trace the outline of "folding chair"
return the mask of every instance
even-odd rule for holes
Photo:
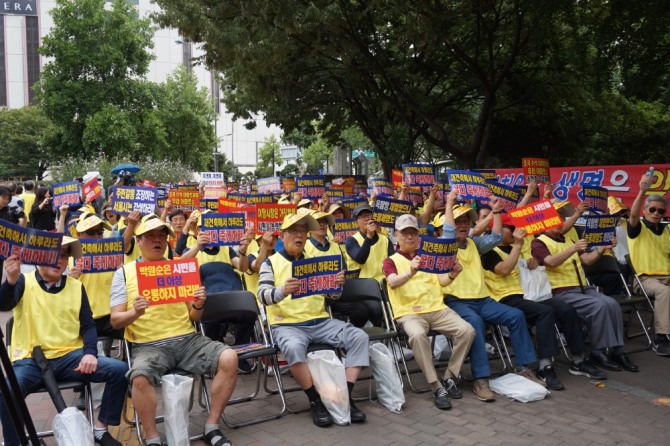
[[[639,306],[646,303],[653,309],[651,301],[644,291],[640,281],[631,263],[628,254],[626,257],[633,275],[640,286],[643,295],[637,295],[632,293],[626,280],[620,270],[615,257],[608,255],[602,255],[593,265],[583,265],[584,270],[588,280],[588,276],[592,275],[609,273],[618,276],[622,283],[625,294],[612,296],[622,307],[628,306],[632,309],[628,314],[625,333],[627,338],[643,335],[647,337],[648,343],[646,347],[641,349],[635,350],[634,352],[650,350],[652,341],[649,332],[640,312]],[[636,315],[642,327],[642,331],[634,334],[630,332],[634,315]]]
[[[244,346],[233,347],[238,353],[238,360],[252,360],[257,362],[261,359],[273,367],[276,371],[279,369],[277,357],[278,349],[273,345],[269,343],[269,338],[263,326],[260,311],[256,299],[250,291],[232,291],[208,294],[201,320],[201,322],[213,320],[219,320],[227,317],[244,316],[254,315],[259,323],[260,342]],[[235,423],[229,420],[224,413],[221,418],[225,424],[232,428],[236,428],[279,418],[286,413],[287,407],[281,380],[278,373],[274,373],[278,393],[281,403],[280,411],[272,414]],[[234,398],[228,401],[228,406],[252,400],[258,396],[261,382],[261,376],[264,372],[259,363],[255,369],[256,380],[253,392],[248,395]]]
[[[165,375],[173,374],[193,377],[193,382],[190,394],[189,405],[189,412],[192,408],[194,399],[193,394],[197,382],[199,384],[204,397],[207,411],[209,412],[210,406],[210,401],[203,375],[194,375],[178,368],[165,373]],[[138,414],[134,407],[132,409],[132,420],[128,416],[128,398],[123,411],[124,422],[135,428],[138,441],[140,445],[147,445],[142,433],[141,422]],[[125,339],[123,343],[125,358],[128,363],[129,369],[132,369],[132,349],[130,343]],[[193,441],[204,439],[204,434],[200,434],[189,437],[189,441]],[[164,422],[164,416],[159,415],[155,417],[156,423],[160,423]],[[132,387],[132,383],[129,383],[128,396],[131,397]]]
[[[61,392],[64,390],[72,390],[84,388],[84,398],[87,417],[92,427],[94,425],[93,401],[90,382],[81,381],[65,381],[58,383],[58,388]],[[6,324],[6,346],[8,351],[11,351],[11,341],[13,325],[13,317],[10,317]],[[51,436],[53,436],[53,430],[47,430],[49,431],[37,432],[37,436],[40,438]],[[45,387],[41,387],[30,393],[47,393],[47,389]],[[21,435],[19,432],[19,438]]]

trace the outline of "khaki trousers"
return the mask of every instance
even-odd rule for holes
[[[427,335],[430,329],[452,339],[453,347],[448,369],[454,377],[460,376],[461,367],[467,356],[475,336],[474,328],[449,307],[435,312],[420,314],[413,314],[400,317],[397,321],[408,337],[408,342],[416,360],[426,379],[429,384],[436,382],[438,378],[433,362],[433,353],[431,343]]]
[[[639,277],[645,291],[649,296],[654,298],[654,325],[656,334],[670,334],[670,276],[652,276],[644,275]]]

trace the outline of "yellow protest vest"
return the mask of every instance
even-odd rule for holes
[[[410,314],[420,314],[433,312],[441,310],[445,308],[440,284],[437,275],[418,271],[407,283],[395,289],[388,287],[390,301],[392,306],[395,319]],[[395,265],[399,275],[409,272],[411,262],[400,253],[396,253],[390,257]]]
[[[498,301],[505,297],[517,294],[522,295],[524,294],[521,285],[518,265],[515,266],[511,273],[507,276],[500,275],[488,270],[484,270],[485,282],[491,297],[497,301]],[[498,247],[493,250],[501,257],[502,261],[504,261],[510,256]]]
[[[83,283],[86,291],[93,315],[94,320],[111,314],[110,301],[110,294],[114,271],[108,272],[82,273],[78,280]],[[74,267],[74,259],[70,256],[69,263],[69,268]]]
[[[195,258],[198,260],[198,264],[201,268],[204,264],[216,262],[224,263],[228,264],[232,266],[230,255],[229,248],[228,246],[220,246],[217,254],[213,255],[209,254],[202,250],[198,251]]]
[[[325,256],[331,256],[336,255],[341,256],[342,252],[340,248],[337,244],[333,242],[329,242],[329,246],[326,251],[322,251],[316,247],[314,243],[311,238],[306,241],[305,248],[305,256],[309,258]]]
[[[573,261],[575,261],[581,278],[582,284],[586,285],[585,276],[578,253],[573,253],[572,256],[565,261],[560,265],[556,267],[551,267],[545,265],[547,275],[549,279],[552,289],[568,287],[578,287],[580,284]],[[572,246],[572,242],[568,243],[568,239],[564,242],[560,242],[553,239],[544,234],[537,238],[542,241],[547,247],[552,256],[557,254]]]
[[[192,333],[196,331],[190,318],[187,303],[182,302],[171,304],[151,305],[141,317],[125,328],[125,337],[129,342],[140,343],[151,342]],[[139,295],[136,268],[136,260],[123,266],[127,297],[127,307],[129,311],[133,306],[134,299]]]
[[[388,256],[388,246],[390,242],[386,235],[378,234],[379,239],[375,244],[371,246],[369,255],[365,263],[361,265],[351,258],[352,257],[347,256],[347,269],[351,271],[360,269],[360,278],[373,278],[380,282],[384,277],[382,266],[383,262]],[[359,246],[362,246],[365,237],[358,231],[353,237],[355,239]]]
[[[135,261],[140,257],[141,253],[136,237],[133,240],[133,249],[130,254],[124,254],[124,264],[127,264],[133,261]],[[166,250],[164,254],[164,258],[169,258],[170,251],[170,247],[169,242],[166,247]]]
[[[56,359],[83,347],[83,340],[80,334],[80,322],[79,318],[81,307],[83,286],[81,282],[69,277],[64,277],[65,283],[64,288],[56,294],[49,293],[41,288],[33,271],[24,275],[25,281],[25,288],[22,298],[13,310],[14,320],[10,356],[13,361],[27,358],[31,356],[33,347],[40,345],[47,359]]]
[[[643,275],[670,275],[670,231],[666,227],[660,236],[654,234],[650,228],[649,228],[640,220],[641,230],[637,238],[628,238],[629,249],[632,263],[637,273]]]
[[[321,318],[328,318],[329,316],[325,309],[325,297],[322,295],[314,295],[297,298],[289,295],[277,304],[269,305],[266,307],[268,322],[272,325],[301,323]],[[276,253],[268,258],[271,264],[274,273],[275,287],[279,286],[292,276],[292,263],[279,253]]]
[[[457,255],[460,263],[463,269],[453,282],[447,286],[442,288],[443,294],[447,295],[451,295],[460,299],[478,299],[488,297],[488,291],[485,284],[484,273],[484,269],[481,264],[480,255],[474,242],[469,237],[466,241],[466,247],[458,249]]]

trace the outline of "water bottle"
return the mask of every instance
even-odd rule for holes
[[[646,175],[653,178],[654,171],[654,167],[652,165],[648,170],[645,175]],[[644,189],[648,189],[650,186],[650,185],[647,181],[643,181],[642,184],[642,185]]]

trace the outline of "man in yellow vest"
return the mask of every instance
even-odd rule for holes
[[[294,378],[309,398],[314,425],[324,427],[330,425],[333,421],[314,386],[313,381],[307,362],[307,348],[310,343],[322,343],[345,349],[347,353],[344,362],[347,383],[350,394],[362,368],[369,365],[368,343],[369,339],[365,332],[344,321],[330,318],[325,309],[325,295],[321,294],[295,298],[291,294],[299,290],[300,284],[299,280],[292,277],[292,262],[304,258],[308,232],[319,230],[319,225],[311,215],[290,214],[284,218],[281,228],[283,247],[261,265],[258,297],[266,307],[267,317],[275,341],[285,356]],[[367,418],[350,397],[350,413],[352,422],[363,422]],[[340,285],[344,285],[344,270],[337,273],[337,280]]]
[[[503,236],[501,244],[481,257],[487,287],[492,298],[506,305],[520,309],[524,313],[527,323],[535,326],[535,338],[539,359],[538,377],[544,381],[549,389],[561,391],[564,387],[553,366],[552,358],[559,354],[556,340],[555,323],[559,323],[564,334],[572,355],[573,362],[570,367],[569,372],[574,375],[582,375],[592,379],[605,379],[606,375],[599,369],[584,361],[585,347],[582,332],[582,323],[575,309],[567,303],[551,298],[537,302],[525,298],[521,283],[518,261],[525,262],[530,270],[538,267],[537,261],[530,255],[530,243],[523,228],[515,228],[511,218],[506,214],[502,214]]]
[[[0,311],[13,311],[14,317],[10,354],[21,391],[24,397],[42,386],[42,373],[31,357],[34,346],[40,346],[51,365],[58,381],[86,381],[106,384],[102,398],[102,403],[94,431],[95,442],[104,446],[121,446],[120,442],[111,437],[107,430],[107,425],[119,425],[127,387],[125,376],[128,368],[124,362],[102,356],[98,358],[96,329],[85,288],[78,280],[63,275],[68,265],[69,257],[79,258],[82,254],[80,241],[63,235],[58,263],[54,266],[39,266],[36,270],[26,274],[20,274],[20,260],[18,256],[10,256],[5,262],[4,266],[7,276],[0,289]],[[0,398],[0,409],[5,446],[19,446],[20,441],[3,400]]]
[[[434,405],[443,410],[451,408],[449,398],[458,399],[462,398],[462,393],[456,383],[463,363],[468,354],[475,335],[474,328],[444,304],[441,287],[450,284],[463,269],[459,264],[448,274],[430,274],[419,270],[421,260],[417,253],[419,242],[419,226],[417,218],[406,213],[395,220],[395,233],[399,247],[396,253],[384,261],[383,270],[388,281],[389,295],[394,317],[407,335],[415,358],[433,392]],[[433,353],[430,340],[427,335],[431,329],[453,338],[454,344],[448,367],[444,374],[443,379],[439,379],[432,360]]]
[[[632,205],[628,226],[628,240],[631,260],[634,268],[639,275],[642,285],[649,296],[654,298],[654,320],[655,338],[651,346],[659,356],[670,356],[670,228],[661,222],[668,209],[668,200],[660,195],[646,195],[652,183],[653,178],[645,174],[640,181],[640,189]],[[640,210],[644,201],[643,219],[640,219]]]
[[[224,344],[209,339],[196,332],[192,323],[200,319],[207,296],[204,286],[195,291],[196,301],[151,306],[147,299],[139,294],[136,263],[154,262],[164,260],[169,235],[175,236],[169,225],[152,213],[144,218],[135,230],[135,237],[141,253],[139,258],[128,263],[116,272],[112,283],[111,298],[111,320],[114,328],[125,328],[125,339],[132,343],[133,366],[128,376],[132,389],[132,399],[144,429],[148,446],[156,446],[161,444],[155,421],[156,405],[156,393],[154,386],[159,384],[161,376],[170,370],[177,368],[193,373],[214,375],[211,388],[212,399],[204,430],[205,437],[212,446],[231,445],[217,425],[236,384],[238,360],[236,352]]]
[[[599,292],[593,287],[585,285],[585,275],[581,264],[593,264],[605,253],[606,247],[599,247],[587,253],[588,244],[583,238],[575,242],[563,234],[563,228],[555,228],[547,231],[531,242],[531,253],[540,265],[544,265],[552,288],[553,298],[573,306],[588,327],[591,344],[591,352],[590,361],[599,368],[619,372],[623,366],[626,371],[637,372],[638,368],[623,350],[623,322],[620,306],[614,299]],[[612,348],[612,358],[608,357],[605,351]]]
[[[476,213],[469,205],[455,205],[457,194],[452,192],[448,195],[445,211],[445,222],[443,228],[443,238],[455,239],[459,242],[458,259],[464,270],[451,283],[443,288],[446,304],[474,327],[476,335],[471,348],[470,355],[472,374],[474,379],[473,390],[478,399],[487,402],[494,401],[495,398],[488,385],[490,371],[485,344],[486,323],[508,326],[515,355],[515,360],[518,374],[536,382],[542,383],[528,366],[537,362],[533,346],[528,331],[523,312],[519,310],[497,302],[489,297],[489,292],[486,287],[480,255],[494,248],[502,240],[502,203],[495,197],[490,200],[493,217],[493,225],[491,233],[474,238],[469,238],[469,231],[472,224],[477,218]]]

